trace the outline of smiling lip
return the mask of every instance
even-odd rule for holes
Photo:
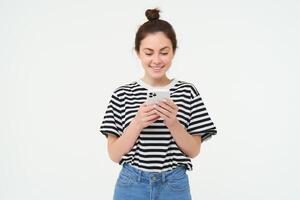
[[[151,67],[150,65],[150,69],[151,68],[155,71],[159,71],[165,66],[157,67]]]

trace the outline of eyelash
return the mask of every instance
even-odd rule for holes
[[[168,55],[168,53],[160,53],[163,55]],[[147,56],[151,56],[153,54],[146,54]]]

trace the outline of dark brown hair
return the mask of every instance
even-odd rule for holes
[[[148,21],[141,25],[138,30],[135,37],[135,50],[138,54],[139,51],[141,42],[148,34],[158,32],[162,32],[167,36],[165,37],[169,38],[172,44],[174,54],[177,47],[177,43],[176,34],[171,24],[164,20],[159,19],[160,15],[159,14],[160,10],[157,8],[153,8],[155,9],[147,9],[145,12],[146,18],[147,16]]]

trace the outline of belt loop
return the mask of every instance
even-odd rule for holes
[[[138,170],[138,181],[140,182],[142,174],[142,171],[140,170]]]
[[[165,180],[165,172],[162,172],[162,181],[164,184]]]

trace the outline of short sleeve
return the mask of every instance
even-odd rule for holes
[[[123,106],[121,101],[117,94],[116,89],[112,94],[107,107],[103,118],[100,127],[100,133],[101,133],[107,137],[108,137],[108,134],[112,134],[118,137],[123,133],[122,122],[121,110]]]
[[[217,134],[217,131],[215,126],[209,115],[202,99],[197,89],[194,85],[192,85],[191,90],[191,101],[190,103],[191,107],[191,112],[189,124],[187,130],[187,132],[191,134],[192,135],[201,135],[202,141],[202,142],[208,140],[206,139],[210,139],[213,135]]]

